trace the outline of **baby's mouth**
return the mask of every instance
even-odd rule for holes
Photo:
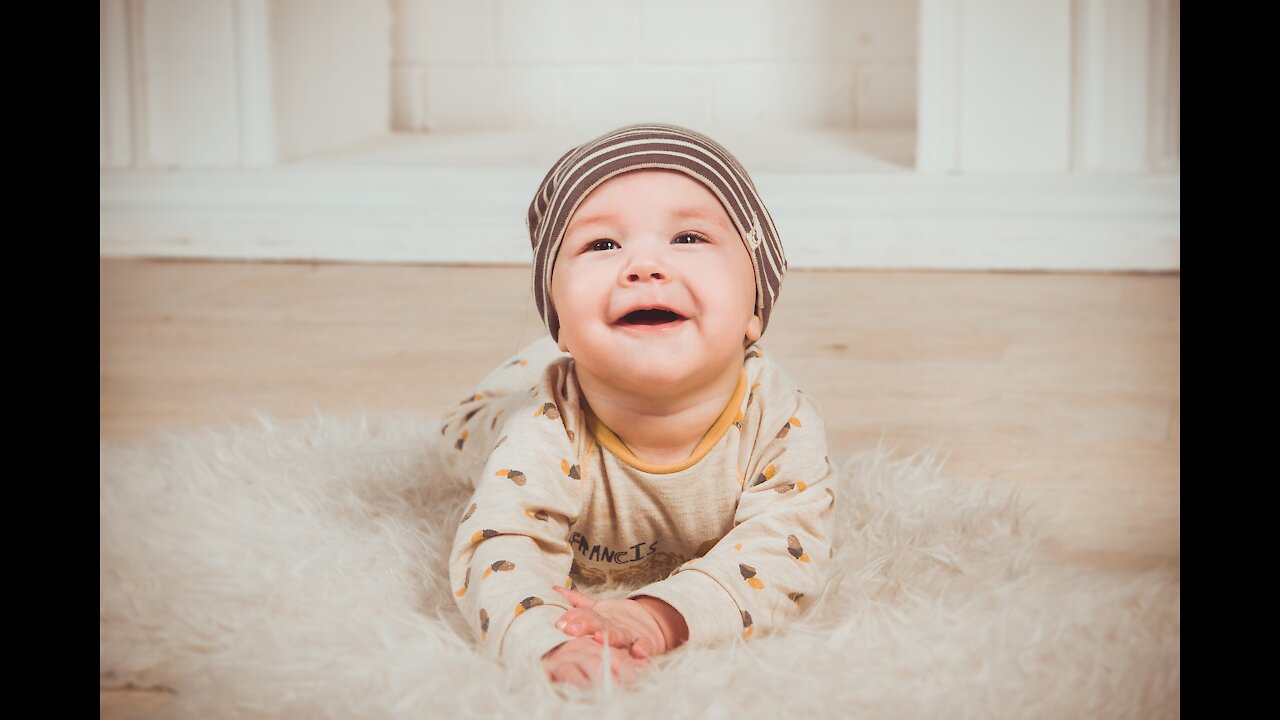
[[[676,313],[668,310],[660,309],[645,309],[633,311],[624,316],[619,322],[621,324],[654,326],[675,323],[686,319]]]

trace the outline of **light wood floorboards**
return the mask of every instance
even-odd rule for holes
[[[959,481],[1014,486],[1040,514],[1048,543],[1065,559],[1111,573],[1180,567],[1180,277],[1176,275],[795,271],[789,273],[762,345],[824,410],[833,456],[884,443],[899,455],[930,447],[948,455],[943,473]],[[100,262],[100,437],[126,439],[247,421],[251,410],[288,420],[313,414],[406,414],[435,418],[498,362],[546,333],[532,304],[527,267],[467,267],[104,260]]]

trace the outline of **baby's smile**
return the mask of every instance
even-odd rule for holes
[[[632,311],[623,316],[616,324],[627,326],[656,327],[674,327],[684,322],[686,318],[682,315],[672,310],[664,308],[647,308]]]

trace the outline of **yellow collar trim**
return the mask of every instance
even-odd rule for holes
[[[654,474],[668,474],[682,471],[696,464],[713,449],[738,417],[741,403],[746,394],[747,386],[747,373],[744,366],[741,373],[739,382],[732,398],[719,417],[702,438],[687,459],[676,463],[663,465],[646,462],[638,458],[634,454],[617,435],[598,419],[584,401],[584,413],[587,425],[597,442],[623,462],[641,471]]]

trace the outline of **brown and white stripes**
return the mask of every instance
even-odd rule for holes
[[[749,175],[733,155],[712,139],[689,129],[669,124],[638,124],[619,128],[566,152],[545,176],[530,206],[526,220],[534,255],[532,285],[537,307],[553,338],[558,339],[559,321],[550,296],[555,261],[570,218],[589,193],[605,181],[624,172],[648,168],[681,171],[704,185],[717,197],[736,226],[754,266],[756,287],[756,311],[764,330],[787,266],[778,232]]]

